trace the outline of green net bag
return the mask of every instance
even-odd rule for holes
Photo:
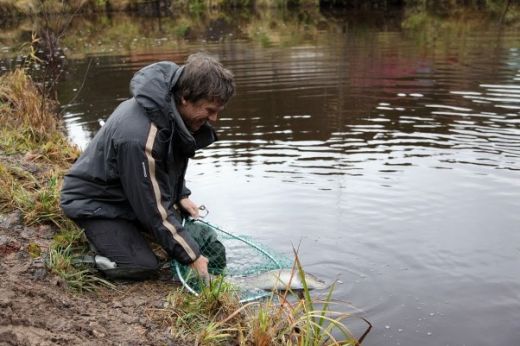
[[[236,277],[257,275],[267,271],[278,269],[291,268],[292,262],[286,257],[276,253],[247,236],[241,235],[235,235],[205,221],[198,219],[196,220],[187,220],[183,223],[185,228],[199,245],[202,254],[209,259],[208,270],[211,275],[223,275],[227,277]],[[199,279],[188,266],[183,265],[173,259],[171,269],[187,290],[196,295],[201,291],[201,283]],[[260,299],[269,296],[270,292],[259,290],[238,291],[241,303]]]

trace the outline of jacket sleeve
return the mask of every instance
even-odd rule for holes
[[[192,263],[201,255],[197,244],[181,225],[175,217],[172,209],[167,206],[172,206],[167,173],[164,169],[164,165],[153,155],[153,146],[157,129],[152,123],[146,144],[136,140],[122,143],[117,146],[117,166],[122,186],[131,206],[139,221],[152,232],[156,239],[171,257],[184,264]]]
[[[189,197],[191,194],[191,190],[186,187],[185,179],[184,181],[183,179],[183,184],[181,193],[179,197],[179,200],[183,198]]]

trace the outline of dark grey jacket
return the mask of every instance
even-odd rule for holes
[[[216,140],[216,134],[209,124],[204,125],[196,134],[191,134],[186,127],[173,101],[171,91],[182,72],[182,68],[171,62],[160,62],[145,67],[135,74],[130,84],[130,88],[133,98],[123,102],[119,105],[96,135],[65,177],[61,197],[61,206],[66,215],[72,219],[85,218],[100,218],[137,220],[152,233],[169,255],[185,264],[193,262],[200,254],[199,247],[178,221],[173,210],[174,204],[182,197],[191,194],[184,184],[184,179],[189,157],[192,157],[197,149],[207,146]]]

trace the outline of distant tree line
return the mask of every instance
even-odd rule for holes
[[[310,6],[326,8],[373,9],[384,9],[394,7],[413,7],[420,10],[443,9],[452,9],[458,7],[469,6],[491,10],[495,12],[505,14],[510,7],[520,7],[520,0],[28,0],[24,1],[10,0],[0,0],[0,18],[47,13],[61,13],[131,11],[145,14],[166,13],[172,8],[221,8],[286,7],[305,7]]]

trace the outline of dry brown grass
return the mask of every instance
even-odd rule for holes
[[[17,16],[23,14],[28,14],[32,12],[33,8],[33,0],[0,0],[0,14],[2,17]]]
[[[33,162],[47,162],[65,168],[79,156],[79,149],[71,145],[59,127],[59,121],[56,113],[57,103],[43,96],[31,79],[21,68],[10,73],[0,76],[0,151],[9,155],[24,155],[24,159]]]
[[[0,105],[2,112],[0,118],[0,125],[10,128],[23,128],[30,129],[38,142],[48,139],[48,137],[56,132],[58,124],[55,112],[56,103],[53,102],[43,97],[29,76],[23,70],[19,69],[0,77]]]
[[[56,103],[43,96],[27,74],[22,70],[17,70],[0,77],[0,210],[4,211],[19,210],[22,214],[24,223],[28,225],[44,223],[52,223],[59,228],[68,221],[61,212],[59,205],[59,193],[64,172],[79,155],[79,150],[71,144],[60,130],[57,115],[53,112]]]

